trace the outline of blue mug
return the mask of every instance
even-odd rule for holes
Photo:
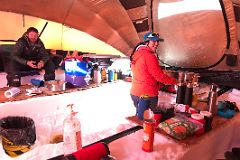
[[[44,81],[43,80],[35,79],[31,79],[31,84],[38,87],[44,86]]]

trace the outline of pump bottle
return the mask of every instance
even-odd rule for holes
[[[78,150],[82,148],[81,131],[81,126],[80,121],[74,116],[78,113],[73,111],[73,104],[70,104],[66,106],[69,107],[70,107],[71,111],[69,116],[65,118],[64,122],[63,123],[63,147],[64,155],[67,155],[77,151]]]

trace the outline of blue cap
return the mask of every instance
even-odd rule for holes
[[[165,40],[159,37],[159,34],[154,33],[150,32],[149,32],[145,34],[143,38],[144,38],[144,41],[155,41],[153,42],[158,41],[163,41]]]

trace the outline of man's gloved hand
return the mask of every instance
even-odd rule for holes
[[[43,68],[44,64],[44,63],[41,59],[37,64],[37,68],[39,69]]]
[[[26,64],[30,67],[33,68],[38,68],[37,64],[36,66],[36,61],[29,60],[29,62],[28,60]]]

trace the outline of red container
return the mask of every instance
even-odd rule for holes
[[[144,133],[143,135],[143,139],[142,150],[146,152],[152,152],[153,150],[154,133],[154,122],[151,120],[145,120],[143,124]]]
[[[107,145],[101,142],[97,142],[99,143],[96,143],[87,147],[85,147],[71,154],[73,155],[75,160],[98,160],[103,159],[101,158],[110,154],[110,153],[109,149]]]
[[[154,125],[156,128],[161,121],[162,116],[161,113],[154,113],[153,116],[154,121]]]

